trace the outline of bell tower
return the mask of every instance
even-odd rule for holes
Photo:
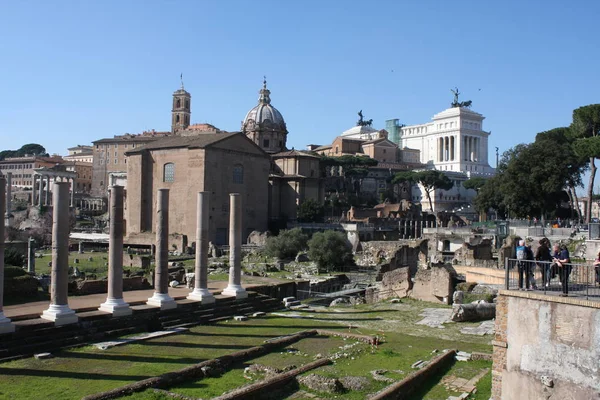
[[[190,125],[191,105],[191,95],[184,88],[182,77],[181,78],[181,88],[173,93],[172,121],[171,128],[172,133],[185,129]]]

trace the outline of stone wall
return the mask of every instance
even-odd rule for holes
[[[127,267],[146,269],[150,267],[151,259],[149,256],[129,254],[124,256],[124,266]]]
[[[449,265],[441,265],[439,266],[433,266],[429,269],[420,269],[415,275],[413,287],[410,297],[420,300],[446,304],[451,304],[457,275],[454,269]]]
[[[497,301],[494,349],[494,363],[492,375],[492,396],[494,400],[507,399],[600,399],[600,372],[598,366],[600,355],[600,303],[570,298],[561,298],[542,294],[501,291]]]
[[[368,266],[389,264],[389,270],[393,270],[402,267],[409,267],[412,275],[419,269],[427,266],[428,240],[407,240],[405,241],[377,241],[361,242],[362,252],[357,253],[356,261],[357,265],[364,266]]]
[[[86,295],[100,293],[107,293],[108,287],[108,280],[85,280],[77,282],[77,295]],[[123,290],[126,291],[146,289],[150,288],[149,282],[144,277],[123,277]]]
[[[401,267],[383,274],[382,280],[377,288],[369,288],[364,296],[368,304],[394,297],[408,297],[420,300],[446,304],[451,304],[456,278],[456,273],[450,265],[433,266],[429,269],[419,269],[412,280],[409,267]]]

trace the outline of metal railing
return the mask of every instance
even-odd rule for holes
[[[600,269],[590,264],[584,263],[570,263],[562,265],[558,263],[537,261],[509,259],[505,258],[505,290],[529,290],[546,294],[585,298],[589,300],[600,301]]]

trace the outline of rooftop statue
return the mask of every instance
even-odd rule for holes
[[[457,87],[455,87],[455,90],[451,89],[451,91],[454,95],[454,100],[451,104],[451,107],[464,107],[468,108],[471,106],[472,102],[471,100],[460,102],[458,101],[460,93]]]
[[[363,117],[364,119],[363,114],[361,109],[358,113],[359,117],[359,119],[357,123],[357,126],[371,126],[373,121],[372,119],[368,120],[364,120]]]

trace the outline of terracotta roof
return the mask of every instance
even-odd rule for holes
[[[276,158],[291,157],[302,157],[319,158],[319,157],[314,155],[307,152],[295,150],[288,150],[290,151],[285,151],[273,154],[272,153],[272,157]]]
[[[139,153],[146,150],[152,150],[176,148],[205,148],[217,143],[228,139],[237,135],[239,135],[253,145],[260,149],[258,146],[244,135],[239,132],[233,132],[229,133],[209,133],[200,135],[188,136],[172,136],[161,138],[142,147],[134,149],[125,153],[127,155]],[[267,154],[261,149],[262,153]]]

